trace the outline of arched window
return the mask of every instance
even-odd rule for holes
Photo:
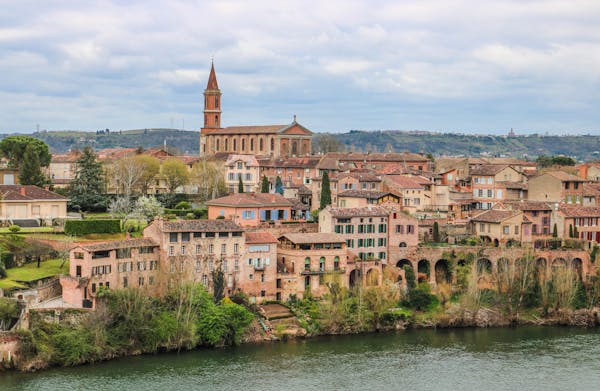
[[[321,257],[320,259],[319,266],[319,270],[321,271],[325,271],[325,257]]]
[[[233,141],[233,151],[236,152],[237,150],[237,141],[235,138]]]
[[[218,138],[216,141],[216,151],[219,151],[220,145],[220,141]]]
[[[310,257],[306,257],[305,260],[305,271],[310,271],[310,265],[311,261]]]
[[[292,155],[296,155],[298,154],[298,150],[297,141],[292,141]]]
[[[259,151],[261,151],[262,153],[263,149],[263,140],[261,137],[259,140]]]
[[[254,149],[254,138],[251,138],[250,141],[250,151],[252,151],[253,153]]]
[[[245,151],[245,139],[242,139],[241,142],[241,151]]]
[[[217,97],[219,96],[215,97],[215,108],[217,108],[218,110],[219,106],[219,97]]]
[[[226,137],[225,142],[225,151],[228,151],[228,143],[229,145],[228,140]]]
[[[219,119],[218,115],[215,115],[215,126],[217,126],[218,128],[219,124]]]
[[[275,141],[272,137],[271,139],[271,151],[274,151],[275,147]]]
[[[399,245],[399,247],[407,247],[407,244],[405,242],[401,242]]]
[[[339,268],[339,258],[337,255],[334,259],[334,270],[338,270]]]

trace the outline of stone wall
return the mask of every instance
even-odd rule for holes
[[[248,227],[246,230],[250,232],[270,232],[277,238],[282,235],[288,233],[314,233],[318,232],[318,223],[298,223],[296,224],[266,224],[255,227]]]

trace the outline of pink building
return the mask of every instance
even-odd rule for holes
[[[223,218],[228,220],[232,220],[242,226],[257,226],[263,222],[273,222],[290,220],[292,215],[291,211],[292,207],[292,203],[280,194],[260,193],[238,193],[212,200],[207,202],[209,219],[216,219]]]
[[[251,302],[258,303],[268,300],[274,300],[278,299],[276,295],[277,263],[277,240],[270,232],[247,232],[245,239],[245,256],[237,282],[236,288],[240,290],[249,296]]]

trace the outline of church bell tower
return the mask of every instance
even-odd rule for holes
[[[211,63],[211,69],[206,89],[204,91],[204,124],[203,128],[212,129],[217,129],[221,127],[221,92],[218,86],[216,75],[214,67],[214,63]]]

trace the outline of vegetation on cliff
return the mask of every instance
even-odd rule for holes
[[[255,316],[243,306],[233,303],[228,298],[214,304],[213,298],[201,284],[183,284],[171,290],[164,298],[152,298],[141,289],[129,289],[114,291],[100,291],[97,310],[81,316],[71,316],[69,322],[56,323],[44,318],[43,314],[36,314],[31,320],[31,330],[25,340],[22,350],[30,366],[39,368],[51,365],[67,366],[103,360],[118,356],[171,350],[192,349],[201,346],[217,346],[236,345],[240,343],[242,334]]]

